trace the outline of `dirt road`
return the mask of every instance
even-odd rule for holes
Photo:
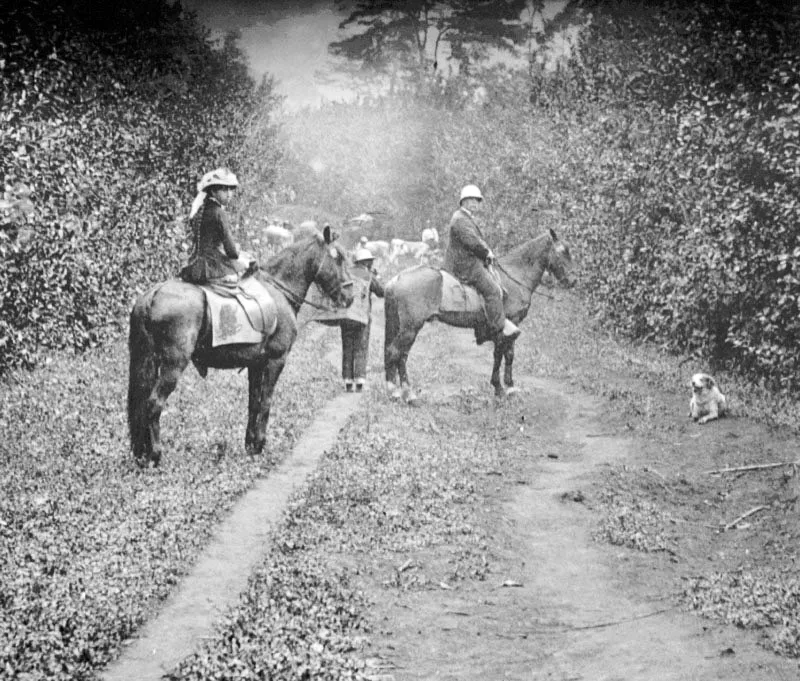
[[[496,446],[507,448],[520,468],[492,472],[499,484],[489,488],[485,521],[493,558],[487,576],[420,590],[402,590],[367,580],[366,587],[383,628],[374,641],[376,678],[395,681],[417,679],[520,679],[599,680],[732,679],[765,680],[798,678],[798,662],[785,660],[759,646],[755,635],[699,618],[683,610],[675,597],[684,573],[691,573],[690,556],[674,551],[646,553],[597,541],[599,484],[604,472],[653,465],[652,438],[638,436],[609,404],[572,385],[554,357],[562,348],[542,342],[544,334],[527,327],[517,354],[536,361],[519,361],[517,379],[522,391],[514,396],[516,413],[530,416],[516,436],[499,438]],[[466,418],[445,407],[453,396],[473,384],[476,390],[488,390],[489,348],[476,348],[469,333],[437,325],[423,332],[411,356],[410,369],[422,384],[422,397],[415,409],[434,413],[442,428],[467,429],[476,427],[476,418]],[[463,370],[452,375],[460,385],[447,385],[425,380],[426,367],[448,359]],[[416,565],[435,565],[452,546],[415,557]],[[721,432],[685,430],[684,445],[694,447],[699,435],[714,440]],[[525,436],[524,427],[536,432],[535,438]],[[679,529],[691,534],[691,525]],[[548,371],[562,376],[542,376]]]
[[[227,558],[205,573],[203,559],[163,612],[106,678],[127,678],[146,661],[155,680],[211,632],[215,614],[230,606],[260,557],[270,559],[268,525],[278,520],[290,492],[317,476],[307,497],[314,519],[300,539],[308,548],[308,558],[326,564],[333,577],[343,568],[368,601],[369,634],[350,652],[366,662],[365,676],[372,681],[537,679],[572,680],[797,679],[798,661],[777,656],[764,647],[758,633],[716,623],[689,612],[682,594],[697,575],[763,558],[764,540],[775,529],[752,522],[722,532],[726,522],[783,482],[765,479],[761,485],[711,480],[706,472],[789,446],[792,440],[745,419],[732,418],[701,428],[685,418],[686,396],[680,387],[654,385],[675,368],[666,361],[573,329],[580,312],[562,300],[540,305],[518,343],[516,365],[517,395],[496,402],[488,384],[491,349],[475,345],[469,332],[432,323],[421,332],[408,364],[420,398],[414,407],[392,401],[381,385],[382,305],[376,305],[368,391],[362,395],[341,395],[329,403],[307,434],[325,440],[310,453],[301,446],[284,464],[290,470],[300,461],[313,461],[284,485],[280,471],[263,482],[284,488],[265,492],[261,483],[242,500],[220,538],[233,548],[244,542],[244,552],[210,547]],[[326,329],[320,342],[332,364],[338,364],[338,329]],[[236,528],[252,528],[252,537],[242,538]],[[153,643],[164,652],[152,656]]]

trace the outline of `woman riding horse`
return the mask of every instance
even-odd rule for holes
[[[273,392],[298,333],[296,317],[312,283],[316,283],[337,305],[347,307],[353,300],[352,283],[347,272],[344,252],[333,240],[331,229],[326,226],[325,230],[290,246],[271,258],[256,274],[274,302],[271,331],[263,333],[261,341],[214,346],[205,293],[199,286],[175,279],[155,285],[138,298],[131,313],[129,342],[130,364],[128,399],[128,418],[132,449],[137,461],[158,464],[161,458],[160,417],[167,400],[176,387],[180,376],[191,361],[203,374],[207,368],[229,369],[248,368],[249,414],[245,442],[248,453],[260,453],[264,448]]]
[[[209,283],[236,284],[242,271],[247,271],[254,263],[252,258],[240,253],[233,240],[225,207],[229,202],[235,189],[239,186],[238,180],[232,172],[222,167],[204,175],[197,187],[198,192],[194,200],[190,213],[190,223],[192,227],[192,249],[188,264],[181,272],[181,276],[185,281],[199,284]],[[245,258],[248,262],[244,263],[240,260]]]

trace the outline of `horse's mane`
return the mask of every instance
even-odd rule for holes
[[[530,261],[530,252],[536,250],[533,246],[538,246],[539,241],[548,240],[552,241],[552,235],[548,232],[544,232],[514,247],[507,253],[499,259],[504,262],[512,262],[518,260]]]
[[[309,236],[292,243],[277,253],[269,257],[260,269],[273,274],[283,269],[287,261],[291,261],[300,253],[312,246],[317,246],[317,239],[316,235],[309,235]]]

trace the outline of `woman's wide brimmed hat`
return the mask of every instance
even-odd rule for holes
[[[239,182],[234,173],[224,168],[220,168],[207,173],[203,176],[198,184],[198,191],[204,191],[211,187],[216,186],[230,187],[235,188],[239,186]]]

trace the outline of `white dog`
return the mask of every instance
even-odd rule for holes
[[[691,378],[692,394],[690,402],[690,416],[700,424],[704,424],[725,414],[727,407],[725,395],[721,393],[717,386],[715,379],[706,373],[696,373]]]

